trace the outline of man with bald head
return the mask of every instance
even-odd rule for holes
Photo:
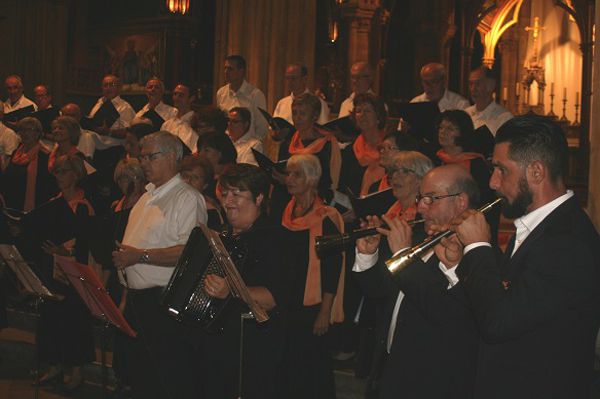
[[[113,105],[119,114],[119,118],[110,126],[104,126],[96,130],[101,134],[101,139],[104,148],[106,148],[123,145],[123,139],[126,133],[126,129],[129,125],[131,121],[135,116],[135,112],[129,103],[120,97],[122,85],[120,79],[114,75],[105,75],[102,81],[102,95],[89,113],[89,117],[93,118],[96,113],[105,102],[110,101]]]
[[[418,96],[414,97],[410,102],[412,103],[423,102],[433,102],[437,104],[441,112],[458,109],[463,110],[470,105],[469,101],[458,94],[447,89],[447,80],[445,67],[439,63],[428,63],[421,68],[420,75],[424,92]]]
[[[358,239],[356,246],[356,259],[353,268],[354,274],[367,296],[384,301],[384,308],[377,322],[377,346],[375,350],[374,369],[369,381],[370,398],[390,399],[400,397],[423,398],[470,398],[472,393],[478,345],[478,335],[474,319],[463,298],[464,294],[454,271],[460,259],[460,247],[454,245],[447,249],[440,245],[394,275],[389,272],[379,254],[379,235]],[[457,165],[447,165],[430,170],[422,179],[417,200],[417,211],[425,220],[425,231],[431,226],[449,222],[468,209],[478,206],[479,194],[476,182],[465,169]],[[383,219],[389,227],[377,229],[386,236],[392,254],[412,246],[412,228],[401,218],[391,219],[384,215]],[[369,216],[369,225],[374,226],[380,225],[380,219]]]
[[[285,119],[290,123],[293,124],[291,107],[294,98],[302,94],[310,92],[307,87],[308,72],[306,66],[295,64],[289,64],[286,68],[285,73],[285,77],[290,94],[279,101],[276,106],[273,116]],[[326,102],[319,97],[321,104],[321,111],[317,123],[324,124],[329,121],[329,108]]]
[[[9,75],[5,80],[5,86],[8,97],[4,104],[4,112],[7,113],[32,105],[37,112],[37,105],[31,100],[24,96],[23,91],[23,85],[21,77],[17,75]]]
[[[358,94],[369,93],[374,94],[372,89],[373,79],[373,71],[371,67],[367,62],[360,61],[353,64],[350,70],[352,92],[349,97],[344,100],[341,105],[338,117],[343,117],[349,115],[353,109],[353,103],[354,97]]]
[[[137,118],[143,118],[148,111],[154,110],[165,122],[173,118],[177,115],[177,109],[164,103],[163,98],[165,91],[164,83],[157,77],[152,77],[146,82],[145,91],[149,102],[135,114]],[[161,128],[157,125],[157,129]]]
[[[96,148],[96,143],[100,141],[100,136],[95,132],[81,128],[81,132],[79,140],[77,147],[80,152],[84,154],[87,158],[92,159]],[[60,111],[61,115],[65,116],[69,116],[75,119],[79,123],[81,119],[82,115],[80,107],[74,103],[68,103],[62,107]]]

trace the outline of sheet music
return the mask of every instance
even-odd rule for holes
[[[13,245],[0,244],[0,255],[14,273],[26,292],[32,295],[53,299],[61,299],[61,297],[54,294],[46,287],[32,270],[22,257],[17,248]]]

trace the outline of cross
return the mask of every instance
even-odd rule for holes
[[[545,30],[546,28],[539,25],[539,17],[534,17],[534,26],[532,27],[529,26],[524,28],[527,31],[533,31],[533,37],[535,41],[538,37],[540,29],[541,30]]]

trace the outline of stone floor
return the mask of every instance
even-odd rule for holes
[[[9,312],[10,327],[0,332],[0,399],[16,399],[35,398],[35,388],[31,386],[35,367],[34,348],[33,321],[30,316],[22,312]],[[77,392],[70,396],[62,395],[58,392],[47,389],[39,389],[39,399],[77,398],[94,399],[109,398],[114,381],[111,371],[109,369],[109,389],[104,397],[101,386],[101,365],[98,361],[85,367],[84,372],[86,383]],[[338,399],[357,399],[363,397],[365,379],[354,378],[352,361],[336,363],[336,369],[335,374]],[[109,351],[107,358],[107,365],[111,364],[111,355]],[[97,359],[101,359],[99,349],[97,351]]]

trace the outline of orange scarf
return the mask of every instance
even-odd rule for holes
[[[337,189],[338,185],[341,166],[341,154],[338,142],[334,135],[324,130],[318,129],[314,129],[322,136],[314,140],[307,146],[303,144],[298,131],[295,132],[289,144],[288,151],[291,155],[298,154],[317,154],[322,150],[327,142],[331,142],[330,167],[330,176],[333,190]]]
[[[386,216],[393,219],[399,217],[406,221],[411,221],[415,220],[417,211],[416,206],[410,206],[404,211],[400,202],[396,201],[389,209],[386,213]]]
[[[27,174],[25,196],[23,207],[24,212],[28,212],[35,208],[35,198],[37,174],[38,156],[40,149],[40,145],[38,141],[29,151],[24,151],[24,148],[22,144],[20,145],[12,157],[11,161],[13,164],[22,166],[27,164]]]
[[[57,145],[51,152],[49,156],[48,164],[48,168],[49,172],[52,172],[56,159],[61,155],[58,155],[58,151],[59,147]],[[67,154],[63,154],[66,155],[75,155],[78,151],[77,147],[72,145]]]
[[[310,212],[301,217],[293,218],[293,212],[296,202],[295,197],[289,202],[283,214],[282,221],[282,225],[292,231],[298,231],[309,230],[309,261],[304,294],[303,305],[308,306],[315,305],[321,303],[322,299],[321,282],[321,263],[315,249],[315,237],[322,235],[322,224],[324,218],[329,217],[333,222],[342,234],[344,231],[344,223],[342,218],[338,211],[334,208],[324,205],[323,200],[317,196]],[[330,322],[342,322],[344,318],[343,307],[344,285],[345,272],[344,263],[344,258],[342,258],[340,276],[338,281],[337,290],[333,303]]]
[[[388,174],[385,174],[381,180],[377,191],[382,191],[391,187],[390,182],[389,184]]]
[[[88,210],[88,216],[94,216],[95,214],[94,210],[90,202],[85,198],[85,192],[81,189],[77,189],[75,196],[69,200],[67,202],[73,213],[77,213],[76,212],[78,205],[82,204],[86,206]],[[52,199],[52,200],[64,197],[62,192]]]
[[[470,166],[471,160],[478,158],[485,160],[482,154],[471,152],[463,152],[457,155],[449,155],[445,150],[441,149],[435,154],[441,160],[443,164],[459,164],[466,169],[470,171]]]
[[[368,194],[369,187],[378,180],[382,179],[385,173],[385,169],[379,165],[380,153],[376,147],[373,147],[367,143],[363,134],[360,134],[353,144],[352,148],[356,158],[361,166],[366,168],[362,178],[360,196]],[[384,131],[380,131],[377,144],[381,143],[385,135]]]

